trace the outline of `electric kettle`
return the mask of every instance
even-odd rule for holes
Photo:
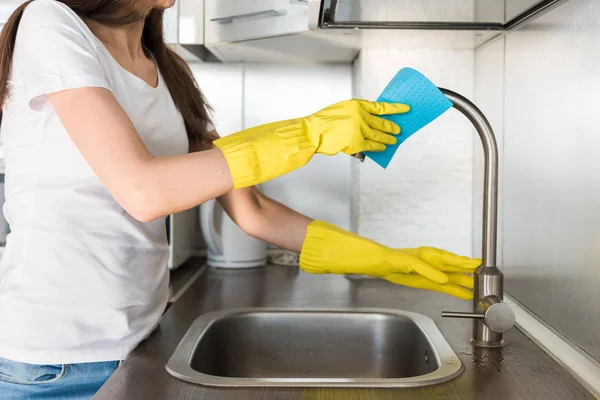
[[[251,268],[265,265],[267,261],[267,243],[263,241],[250,236],[241,230],[229,217],[216,200],[210,200],[201,205],[200,210],[200,222],[201,230],[207,246],[207,262],[210,267],[219,268],[228,268],[232,269],[241,268]]]

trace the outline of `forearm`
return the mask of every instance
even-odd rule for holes
[[[313,220],[264,195],[257,189],[253,187],[233,191],[219,198],[220,203],[237,225],[250,235],[285,249],[300,253],[305,238],[308,224]]]
[[[227,164],[222,154],[218,149],[200,152],[161,158],[153,158],[147,165],[145,169],[138,171],[135,179],[140,180],[144,198],[153,200],[144,202],[151,207],[150,212],[152,219],[178,212],[191,208],[229,192],[233,189],[232,181]]]
[[[274,200],[265,197],[261,202],[261,207],[262,223],[260,226],[260,233],[256,236],[261,239],[284,249],[300,253],[306,236],[307,228],[312,219],[291,209],[288,207]]]

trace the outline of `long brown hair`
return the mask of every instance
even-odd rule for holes
[[[151,9],[154,2],[150,0],[57,0],[66,5],[82,18],[86,18],[106,25],[117,26],[130,24],[145,19],[142,41],[146,49],[152,53],[156,60],[160,71],[167,85],[176,106],[183,117],[189,141],[194,144],[208,145],[212,142],[205,127],[210,120],[209,107],[195,80],[192,72],[187,63],[165,44],[163,36],[163,10]],[[5,25],[0,36],[0,105],[4,105],[8,94],[8,84],[18,27],[25,9],[33,0],[29,0],[17,8]],[[0,109],[0,124],[2,114]]]

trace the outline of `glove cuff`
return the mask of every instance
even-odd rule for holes
[[[290,120],[264,125],[230,135],[215,141],[214,145],[220,149],[228,164],[233,180],[234,190],[259,184],[292,171],[306,164],[314,156],[315,149],[302,129],[293,129],[296,120]]]
[[[380,256],[384,248],[378,244],[331,224],[321,221],[312,221],[307,228],[307,234],[305,238],[299,260],[301,269],[306,272],[316,274],[325,274],[329,273],[340,274],[362,274],[377,276],[382,275],[373,266],[378,264]]]
[[[250,141],[240,140],[241,138],[232,135],[214,141],[214,145],[221,150],[227,162],[233,181],[234,189],[252,186],[254,182],[258,181],[261,175],[260,166],[254,144]]]

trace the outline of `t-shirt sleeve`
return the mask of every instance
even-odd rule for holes
[[[98,87],[110,89],[105,72],[98,55],[98,46],[85,25],[72,11],[56,1],[48,0],[38,0],[31,3],[25,10],[18,29],[13,60],[13,71],[24,88],[31,109],[42,109],[47,102],[46,94],[82,87]]]

